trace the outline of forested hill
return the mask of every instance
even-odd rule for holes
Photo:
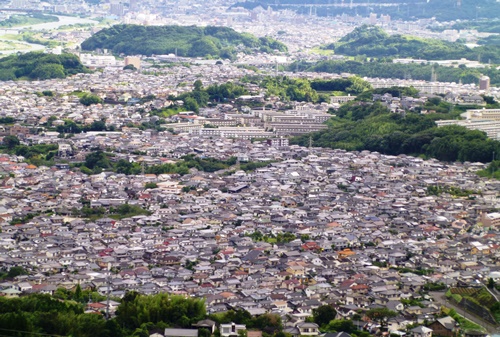
[[[335,50],[336,54],[342,54],[351,56],[364,55],[377,58],[386,57],[400,57],[404,58],[411,57],[417,59],[435,60],[456,59],[466,58],[470,60],[476,60],[480,59],[494,63],[500,63],[500,52],[498,48],[487,46],[479,47],[472,49],[459,42],[450,42],[434,39],[426,39],[408,36],[394,35],[390,36],[385,31],[378,27],[364,25],[356,29],[339,40],[339,43],[327,47]]]
[[[78,57],[72,54],[64,54],[59,55],[49,54],[45,54],[41,52],[30,52],[21,55],[14,54],[0,59],[0,80],[5,81],[23,79],[40,80],[58,78],[64,78],[68,76],[89,71],[80,61]]]
[[[488,139],[485,133],[477,130],[472,131],[460,126],[437,127],[433,120],[440,119],[454,119],[459,112],[449,112],[450,106],[437,97],[429,100],[425,107],[433,110],[440,111],[440,113],[424,115],[412,112],[401,114],[390,113],[388,109],[379,102],[362,101],[355,101],[342,106],[336,113],[336,117],[328,121],[328,129],[292,139],[292,143],[307,146],[311,136],[314,146],[344,149],[350,151],[356,151],[368,150],[390,155],[404,154],[436,158],[443,161],[453,162],[457,161],[490,162],[493,153],[500,153],[500,142]],[[365,92],[363,96],[369,96],[369,92]]]
[[[237,51],[248,52],[255,50],[272,53],[276,50],[281,51],[286,51],[287,47],[278,41],[265,37],[258,38],[250,34],[237,32],[230,28],[222,27],[170,26],[117,25],[102,30],[83,42],[81,46],[83,50],[110,49],[114,54],[137,55],[145,55],[150,56],[154,54],[158,55],[175,53],[179,56],[192,57],[216,57],[233,59]]]

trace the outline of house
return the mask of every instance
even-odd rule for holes
[[[319,334],[319,326],[315,323],[305,322],[301,322],[296,325],[297,329],[298,329],[301,336],[318,336]]]
[[[422,326],[418,326],[418,327],[411,329],[412,336],[415,337],[432,337],[432,334],[433,330],[429,328]]]
[[[220,324],[219,330],[220,330],[221,337],[238,336],[238,332],[246,330],[246,325],[242,324],[236,324],[232,322],[231,323],[225,324]]]
[[[433,334],[438,336],[442,336],[449,337],[456,336],[458,332],[458,324],[452,317],[448,316],[446,317],[440,318],[435,321],[429,325],[427,327],[433,330]]]
[[[198,328],[199,329],[204,328],[209,330],[212,334],[215,332],[216,322],[208,319],[199,321],[195,324],[193,324],[193,326]]]

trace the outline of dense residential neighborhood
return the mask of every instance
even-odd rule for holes
[[[29,22],[41,11],[55,14],[61,21],[57,30],[2,27],[7,41],[15,35],[21,50],[1,49],[18,57],[38,43],[50,57],[67,53],[78,55],[83,71],[45,80],[20,76],[0,81],[0,336],[147,337],[430,337],[435,336],[498,337],[500,322],[500,189],[498,153],[492,152],[492,162],[441,162],[424,153],[356,151],[320,147],[319,142],[339,134],[324,134],[347,108],[360,111],[340,133],[352,134],[352,124],[379,113],[395,124],[411,115],[427,128],[463,127],[477,132],[466,141],[480,145],[500,141],[500,89],[484,74],[500,70],[491,61],[366,57],[337,55],[331,45],[363,24],[382,27],[392,36],[412,34],[415,40],[435,37],[445,41],[475,44],[495,35],[472,28],[452,29],[432,18],[411,22],[372,13],[358,16],[357,10],[372,10],[372,4],[334,1],[333,6],[354,10],[356,15],[316,16],[323,5],[313,3],[306,14],[260,4],[252,8],[247,2],[187,0],[173,1],[0,1],[0,21],[25,12]],[[80,43],[114,24],[232,27],[247,37],[273,39],[287,45],[287,51],[245,50],[240,44],[232,57],[178,57],[177,52],[163,55],[128,55],[104,49],[84,52]],[[347,72],[302,71],[301,65],[320,61],[433,67],[429,80],[413,79],[409,72],[398,78],[360,76]],[[438,81],[435,68],[464,71],[457,82]],[[352,81],[342,89],[311,89],[313,80],[333,86]],[[317,97],[290,98],[306,85]],[[431,146],[433,135],[422,133],[416,141]],[[401,134],[388,122],[379,127]],[[63,27],[74,18],[63,14],[79,15],[73,26]],[[440,120],[446,112],[458,117]],[[211,88],[226,92],[211,95]],[[68,327],[57,324],[68,318]],[[381,110],[371,115],[370,106]]]

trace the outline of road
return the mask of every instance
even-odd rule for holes
[[[460,315],[473,322],[485,328],[490,334],[499,333],[500,331],[500,327],[492,325],[485,321],[479,317],[471,314],[465,311],[460,307],[449,301],[447,299],[444,292],[430,292],[430,294],[433,298],[436,303],[453,309]]]

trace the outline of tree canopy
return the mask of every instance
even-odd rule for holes
[[[64,53],[60,55],[46,54],[39,52],[31,52],[18,55],[16,54],[10,55],[0,60],[0,80],[4,81],[9,80],[26,79],[41,80],[57,78],[61,78],[78,73],[84,73],[90,71],[84,67],[76,55]]]
[[[230,28],[209,26],[205,27],[187,26],[154,26],[126,25],[122,24],[113,26],[102,30],[83,42],[81,46],[83,50],[108,49],[117,54],[134,55],[140,54],[149,56],[174,53],[179,56],[194,57],[216,57],[234,59],[236,51],[249,52],[253,50],[259,50],[268,52],[281,51],[287,51],[287,46],[273,39],[265,37],[259,38],[247,33],[239,33]]]
[[[464,127],[454,125],[438,128],[433,121],[439,119],[452,119],[457,116],[455,112],[448,112],[450,108],[447,103],[441,102],[436,106],[430,101],[428,107],[435,109],[442,109],[443,113],[439,113],[424,115],[413,112],[402,114],[390,113],[388,109],[379,102],[362,102],[356,101],[346,104],[336,111],[336,116],[327,122],[329,129],[294,138],[290,142],[306,146],[311,135],[314,146],[337,148],[348,150],[369,150],[391,155],[408,154],[436,158],[443,161],[453,162],[455,161],[490,162],[493,152],[500,153],[500,142],[488,138],[484,132],[468,130]]]
[[[459,42],[451,42],[435,39],[426,39],[409,36],[395,35],[389,35],[380,27],[364,25],[355,29],[350,33],[341,38],[338,43],[334,45],[335,53],[353,56],[360,55],[364,55],[368,57],[409,57],[417,59],[435,60],[467,58],[471,60],[477,60],[479,54],[486,54],[485,48],[479,48],[471,49]],[[492,62],[498,63],[500,54],[495,55],[490,51],[487,53]],[[333,48],[330,44],[328,48]]]
[[[287,69],[293,71],[297,69],[301,71],[336,73],[351,73],[361,77],[410,79],[430,81],[433,68],[439,81],[447,82],[478,83],[481,76],[486,75],[490,77],[492,86],[500,84],[500,71],[494,67],[481,69],[471,68],[450,67],[428,64],[420,64],[414,63],[408,64],[392,63],[392,60],[383,58],[369,61],[364,57],[364,60],[326,60],[313,63],[299,62],[292,63]]]

